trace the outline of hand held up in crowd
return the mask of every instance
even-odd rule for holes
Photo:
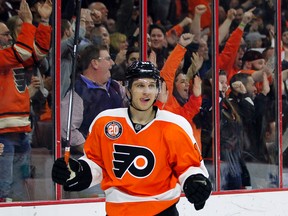
[[[32,24],[32,20],[33,20],[32,14],[28,4],[26,1],[27,0],[22,0],[20,6],[18,13],[18,14],[20,18],[23,22],[30,23]]]
[[[193,34],[189,33],[185,33],[181,35],[178,43],[182,46],[185,47],[189,45],[191,43],[192,43],[194,36]]]
[[[234,81],[236,82],[232,83],[232,86],[234,90],[238,93],[242,94],[246,94],[247,92],[247,91],[244,85],[241,81]]]
[[[36,7],[38,12],[42,19],[49,19],[52,12],[52,0],[46,0],[44,4],[42,4],[38,2]]]

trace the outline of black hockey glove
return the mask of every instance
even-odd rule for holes
[[[201,174],[195,174],[197,175],[192,175],[187,178],[184,184],[184,188],[183,188],[185,195],[190,203],[193,203],[196,210],[199,210],[203,208],[205,204],[205,202],[209,197],[211,193],[212,189],[212,187],[211,183],[208,178],[205,177]]]
[[[57,183],[63,185],[65,191],[79,191],[88,188],[91,183],[92,179],[92,176],[90,168],[86,162],[82,160],[77,160],[70,158],[69,161],[69,168],[65,162],[63,156],[62,158],[58,158],[54,163],[52,169],[52,180]]]

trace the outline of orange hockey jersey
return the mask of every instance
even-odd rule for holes
[[[187,120],[180,116],[164,110],[157,110],[156,118],[136,134],[132,123],[129,117],[127,108],[105,110],[97,116],[90,127],[90,133],[84,146],[85,155],[81,159],[86,161],[91,168],[93,179],[90,186],[100,183],[106,195],[106,211],[109,216],[134,215],[156,215],[169,207],[178,201],[180,196],[183,185],[187,177],[191,175],[201,173],[208,178],[208,173],[205,167],[198,147],[193,136],[191,127]]]

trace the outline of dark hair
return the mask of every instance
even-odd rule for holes
[[[153,24],[149,26],[149,35],[151,35],[152,30],[155,29],[160,29],[164,36],[166,35],[166,31],[164,27],[161,25],[155,24]]]
[[[212,80],[212,73],[213,71],[211,67],[205,74],[203,79],[202,82],[201,89],[202,87],[202,95],[205,95],[209,97],[210,98],[212,98],[212,85],[210,81],[211,78]]]
[[[244,85],[245,86],[247,85],[248,81],[248,77],[251,77],[251,75],[246,73],[238,73],[234,75],[233,75],[230,81],[230,84],[231,90],[234,90],[232,84],[233,83],[237,81],[241,81]]]
[[[107,50],[107,47],[104,46],[90,45],[86,47],[80,52],[79,65],[79,69],[82,71],[88,68],[90,64],[90,62],[94,59],[98,59],[100,56],[100,50]]]
[[[260,59],[264,59],[263,55],[259,51],[253,50],[247,50],[244,54],[243,58],[242,59],[243,63],[247,61],[252,61]]]
[[[227,76],[227,72],[224,70],[220,69],[219,71],[219,75],[223,75]]]
[[[131,53],[138,52],[139,54],[140,50],[139,47],[131,46],[132,47],[128,47],[126,54],[126,60],[127,62]]]
[[[71,25],[70,21],[66,19],[61,19],[61,38],[64,36],[65,30],[69,29]]]

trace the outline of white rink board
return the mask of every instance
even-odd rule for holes
[[[238,194],[220,195],[214,195],[210,197],[206,204],[205,208],[199,211],[195,211],[193,206],[183,196],[177,206],[180,216],[211,216],[209,215],[218,216],[288,216],[288,191],[282,191],[280,192],[271,192]],[[0,215],[3,216],[72,216],[105,216],[105,211],[104,202],[98,202],[94,203],[68,204],[23,207],[19,206],[15,207],[0,207]]]

